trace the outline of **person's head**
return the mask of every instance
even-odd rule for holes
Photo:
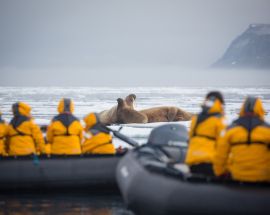
[[[252,97],[247,97],[244,102],[240,111],[240,116],[257,116],[261,118],[262,119],[264,119],[265,111],[262,102],[260,98]]]
[[[84,117],[84,121],[86,126],[86,130],[90,129],[91,128],[95,125],[100,122],[99,119],[98,114],[96,113],[89,113],[88,115]]]
[[[218,100],[220,101],[222,105],[225,105],[224,99],[222,93],[218,91],[211,91],[208,93],[207,94],[205,98],[205,100],[213,100],[213,101],[217,99]]]
[[[31,108],[28,104],[21,102],[16,102],[18,103],[14,103],[12,106],[12,111],[14,116],[18,116],[21,115],[29,117],[31,117]]]
[[[204,112],[213,113],[217,112],[222,113],[224,112],[224,106],[225,104],[223,96],[219,91],[212,91],[207,94],[203,103],[202,106]]]
[[[61,99],[58,105],[58,112],[61,113],[73,113],[74,111],[74,104],[72,100],[68,98],[65,98]]]

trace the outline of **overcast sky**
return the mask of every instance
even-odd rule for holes
[[[244,31],[252,23],[270,23],[270,0],[264,0],[133,0],[43,0],[0,0],[0,86],[12,85],[35,86],[43,85],[76,86],[137,86],[172,85],[191,82],[196,85],[207,76],[212,79],[212,72],[202,72],[221,57],[233,39]],[[257,80],[263,84],[270,82],[265,76]],[[255,80],[250,77],[250,81]]]

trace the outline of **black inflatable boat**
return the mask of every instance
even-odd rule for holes
[[[0,157],[0,190],[21,189],[37,189],[60,188],[87,188],[96,189],[112,187],[116,187],[115,174],[116,166],[122,155],[85,155],[81,156],[53,156],[49,157],[45,156],[38,156],[8,157]]]
[[[117,187],[115,177],[116,166],[127,150],[122,148],[122,152],[115,155],[77,155],[59,156],[53,155],[49,157],[45,155],[39,156],[32,155],[30,156],[6,157],[0,157],[0,190],[17,190],[21,189],[32,190],[52,190],[65,188],[72,189],[88,189],[100,191],[107,191],[108,189],[117,190]],[[132,146],[138,146],[137,142],[122,134],[118,131],[112,129],[101,124],[96,124],[95,128],[103,132],[111,132],[116,137],[122,140]],[[41,127],[44,133],[47,128],[47,124]]]
[[[227,182],[216,180],[209,181],[209,178],[195,177],[181,171],[170,162],[171,153],[165,147],[158,147],[155,145],[147,144],[129,152],[124,157],[118,164],[116,172],[117,182],[127,207],[132,210],[137,214],[170,214],[181,214],[185,215],[190,214],[214,214],[212,215],[228,214],[232,215],[237,214],[253,215],[264,214],[262,215],[270,214],[270,189],[269,185],[255,185],[241,184],[234,182]],[[178,156],[182,157],[180,152]],[[178,153],[174,153],[174,156]]]

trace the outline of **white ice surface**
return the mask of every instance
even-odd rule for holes
[[[267,112],[266,119],[269,123],[270,119],[270,87],[260,87],[225,87],[219,88],[209,87],[205,88],[197,87],[148,87],[124,88],[97,88],[83,87],[79,88],[41,87],[0,87],[0,109],[3,114],[3,118],[9,121],[12,116],[11,111],[11,106],[14,102],[23,101],[31,105],[32,109],[32,114],[38,124],[48,124],[53,116],[57,114],[57,105],[59,100],[64,97],[68,97],[73,99],[75,103],[75,115],[81,119],[90,112],[99,112],[103,110],[108,109],[116,104],[116,98],[123,97],[131,93],[137,94],[136,108],[139,110],[156,106],[176,106],[193,113],[200,111],[200,106],[206,93],[211,90],[219,90],[224,93],[226,104],[225,109],[228,124],[236,118],[245,97],[249,95],[258,96],[263,100],[264,106]],[[153,123],[149,124],[133,124],[123,125],[121,132],[141,143],[145,143],[151,129],[164,123]],[[114,141],[115,145],[119,145],[123,143],[115,137]],[[190,122],[181,122],[179,123],[189,127]],[[120,126],[111,126],[116,130]]]

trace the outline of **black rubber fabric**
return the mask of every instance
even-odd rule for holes
[[[218,215],[222,214],[231,215],[264,215],[269,214],[270,209],[269,205],[270,193],[269,185],[251,185],[239,183],[227,183],[219,181],[214,182],[204,179],[204,181],[200,180],[186,181],[180,177],[172,176],[166,172],[154,171],[144,167],[138,159],[136,155],[137,151],[127,153],[118,164],[116,173],[118,185],[124,200],[127,207],[134,211],[136,215],[147,215],[151,214],[160,215],[182,215],[199,214]]]
[[[212,164],[206,163],[201,163],[203,164],[199,164],[190,166],[190,169],[191,173],[198,174],[202,174],[208,176],[215,176],[212,166]]]
[[[122,156],[120,155],[74,155],[70,156],[66,155],[53,155],[49,157],[45,155],[38,156],[28,155],[30,156],[6,157],[0,157],[0,172],[6,174],[0,174],[0,192],[3,190],[17,190],[23,189],[28,190],[28,189],[40,191],[41,190],[49,190],[59,188],[67,189],[76,188],[87,188],[100,186],[104,186],[103,190],[107,185],[116,187],[115,178],[115,170],[118,162]]]

